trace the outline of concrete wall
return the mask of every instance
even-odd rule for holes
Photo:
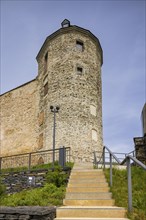
[[[37,109],[38,103],[37,84],[37,80],[35,80],[31,82],[2,95],[1,95],[0,99],[1,103],[1,137],[0,156],[12,155],[34,151],[36,150],[38,146],[37,133]]]

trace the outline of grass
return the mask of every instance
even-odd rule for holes
[[[43,188],[27,190],[23,190],[22,192],[14,194],[9,196],[5,196],[1,197],[0,204],[0,205],[5,206],[35,206],[39,205],[40,206],[44,206],[53,205],[58,206],[62,204],[62,201],[64,197],[65,191],[65,187],[57,187],[53,184],[45,184],[45,185]]]
[[[132,220],[146,220],[146,171],[138,167],[132,167],[132,186],[133,206],[133,210],[132,212],[127,214],[128,218],[129,218]],[[111,187],[111,191],[115,200],[115,203],[117,206],[126,207],[127,209],[128,205],[127,184],[127,171],[125,170],[121,170],[113,169],[113,186]],[[106,177],[109,183],[109,169],[106,169],[105,172]]]
[[[67,181],[69,177],[69,172],[62,171],[62,168],[55,164],[55,168],[53,172],[52,171],[48,171],[46,175],[46,182],[44,186],[45,187],[26,190],[24,190],[18,193],[16,193],[12,195],[6,195],[4,191],[5,191],[4,187],[0,182],[0,205],[3,206],[37,206],[35,205],[44,206],[53,205],[58,206],[62,205],[63,198],[65,197],[65,192]],[[70,163],[66,165],[68,166],[72,167],[73,165],[74,164]]]

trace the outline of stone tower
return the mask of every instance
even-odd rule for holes
[[[53,115],[50,109],[51,105],[60,107],[59,111],[56,115],[56,148],[59,148],[60,146],[71,147],[71,151],[72,159],[78,161],[89,161],[93,156],[92,152],[95,150],[101,150],[103,145],[102,138],[102,96],[101,79],[102,53],[102,49],[99,40],[90,31],[74,25],[70,25],[69,21],[66,19],[61,23],[62,27],[51,35],[47,37],[37,56],[38,68],[38,80],[39,102],[38,114],[39,122],[38,134],[39,144],[39,149],[42,150],[52,149]]]

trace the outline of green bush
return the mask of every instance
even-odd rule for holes
[[[54,171],[49,171],[46,176],[46,182],[49,183],[53,183],[56,187],[65,186],[67,184],[67,180],[69,176],[69,174],[68,174],[63,171],[62,171],[61,167],[57,166],[59,167],[56,167]]]

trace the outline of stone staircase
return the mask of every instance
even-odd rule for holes
[[[89,163],[79,164],[76,163],[71,173],[70,177],[66,191],[66,195],[63,202],[64,206],[57,208],[57,215],[56,220],[113,220],[129,220],[125,218],[126,212],[125,208],[119,207],[114,206],[114,201],[110,192],[109,193],[109,188],[102,170],[97,170],[93,169],[93,165]]]

